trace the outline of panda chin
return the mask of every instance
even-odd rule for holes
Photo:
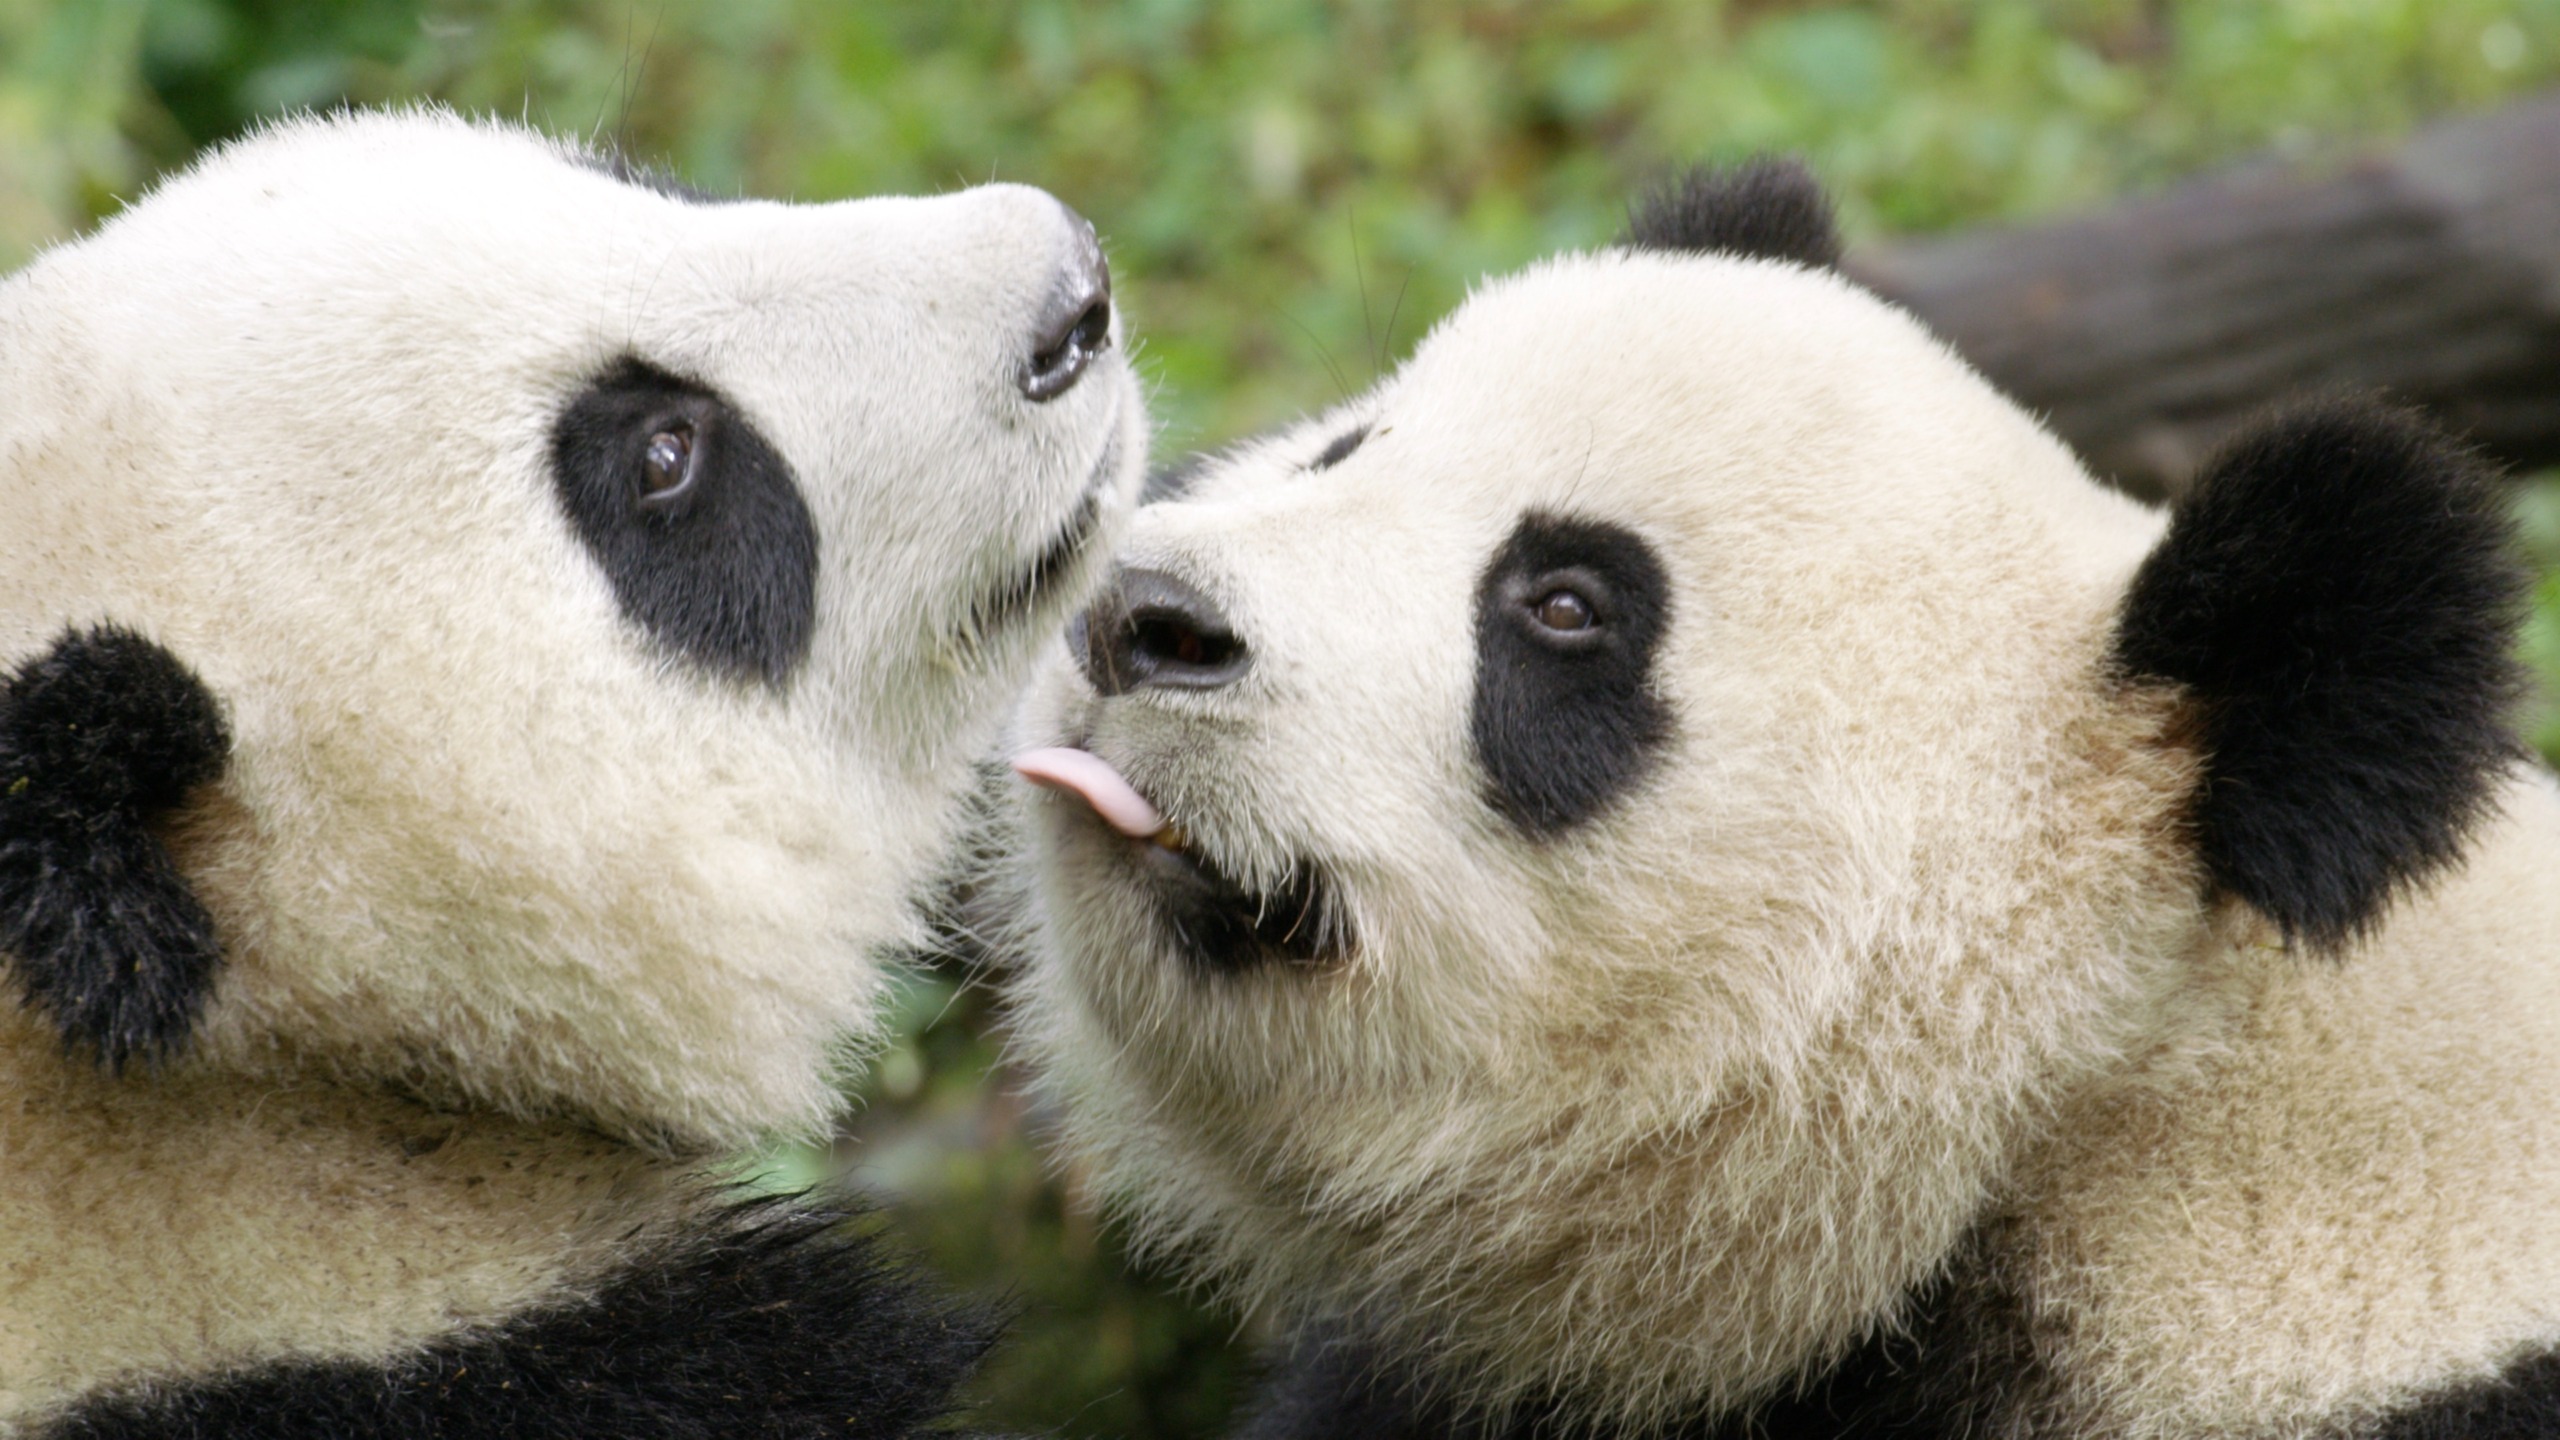
[[[1071,574],[1100,529],[1105,506],[1120,468],[1122,448],[1116,430],[1103,450],[1074,509],[1033,559],[1004,577],[970,605],[964,633],[981,641],[1000,635],[1023,623],[1046,598],[1068,592],[1059,583]]]
[[[1325,870],[1309,861],[1294,862],[1276,890],[1256,891],[1222,869],[1195,846],[1149,840],[1128,843],[1135,853],[1132,864],[1154,902],[1155,913],[1175,952],[1189,965],[1208,974],[1239,974],[1275,963],[1331,969],[1349,958],[1353,947],[1348,916]]]

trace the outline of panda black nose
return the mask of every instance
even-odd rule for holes
[[[1034,325],[1031,353],[1020,375],[1020,389],[1033,402],[1046,402],[1066,393],[1110,344],[1112,317],[1110,273],[1091,223],[1062,205],[1070,235],[1065,260]]]
[[[1157,570],[1123,569],[1114,576],[1099,599],[1072,623],[1069,643],[1088,681],[1106,698],[1145,688],[1212,689],[1229,685],[1249,669],[1251,654],[1215,605],[1193,587]]]

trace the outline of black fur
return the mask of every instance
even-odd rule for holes
[[[2560,1351],[2545,1349],[2513,1361],[2496,1378],[2459,1384],[2417,1402],[2368,1432],[2373,1440],[2545,1440],[2560,1435]]]
[[[1476,675],[1469,725],[1489,804],[1532,837],[1550,837],[1591,819],[1640,779],[1673,732],[1668,708],[1650,683],[1653,656],[1672,616],[1668,577],[1650,545],[1624,527],[1533,512],[1521,519],[1482,573],[1477,592]],[[1569,637],[1548,631],[1532,617],[1538,602],[1561,586],[1591,601],[1598,623]]]
[[[223,772],[231,746],[220,708],[201,680],[168,650],[126,629],[106,626],[69,633],[10,677],[0,693],[0,949],[24,999],[60,1029],[68,1045],[91,1051],[111,1070],[169,1055],[183,1043],[212,990],[221,952],[213,921],[177,869],[152,824]]]
[[[1202,475],[1208,471],[1219,457],[1218,452],[1195,452],[1169,464],[1154,468],[1145,479],[1138,502],[1143,505],[1183,498]]]
[[[592,153],[577,157],[580,164],[624,183],[691,204],[711,205],[724,203],[721,198],[683,179],[662,166],[635,159],[616,144],[600,153]]]
[[[1091,604],[1070,624],[1069,649],[1095,692],[1109,698],[1145,688],[1208,690],[1234,684],[1252,669],[1253,655],[1216,603],[1197,587],[1165,571],[1125,567],[1117,571]]]
[[[1356,452],[1370,435],[1371,427],[1365,423],[1353,427],[1332,439],[1308,466],[1311,471],[1321,471],[1332,467]]]
[[[1729,168],[1697,167],[1652,190],[1630,213],[1628,227],[1617,243],[1626,248],[1716,253],[1794,262],[1817,268],[1835,267],[1842,251],[1831,204],[1815,177],[1797,160],[1763,156]]]
[[[1377,1352],[1347,1334],[1326,1330],[1300,1337],[1246,1406],[1246,1417],[1235,1440],[1432,1440],[1439,1438],[1499,1434],[1433,1404]]]
[[[1355,944],[1350,917],[1323,868],[1300,861],[1275,891],[1254,892],[1200,855],[1146,845],[1137,855],[1157,898],[1158,913],[1181,959],[1205,974],[1232,974],[1274,963],[1328,967],[1349,958]]]
[[[1199,479],[1213,469],[1226,456],[1224,451],[1206,451],[1193,453],[1151,471],[1138,498],[1141,505],[1184,498]],[[1325,470],[1347,458],[1371,437],[1372,425],[1363,422],[1333,437],[1304,468],[1311,472]]]
[[[2176,682],[2193,696],[2208,773],[2194,810],[2195,831],[2212,883],[2264,913],[2290,939],[2332,949],[2371,927],[2396,895],[2450,863],[2487,807],[2498,773],[2521,753],[2505,716],[2522,683],[2513,648],[2527,583],[2512,542],[2508,500],[2487,465],[2411,413],[2367,402],[2331,400],[2299,408],[2256,425],[2209,464],[2136,577],[2121,613],[2114,653],[2131,676]]]
[[[666,646],[714,672],[779,685],[806,653],[815,623],[818,533],[788,464],[742,415],[715,392],[628,356],[607,368],[570,403],[554,425],[551,452],[556,490],[575,531],[608,577],[624,614]],[[695,477],[681,503],[660,509],[643,509],[643,457],[653,432],[675,425],[692,427]]]
[[[2050,1386],[2038,1363],[2021,1308],[1982,1244],[1967,1244],[1948,1276],[1922,1289],[1900,1327],[1878,1330],[1827,1368],[1755,1406],[1719,1417],[1704,1416],[1645,1430],[1592,1421],[1589,1407],[1551,1399],[1493,1415],[1437,1400],[1429,1383],[1383,1359],[1384,1352],[1332,1330],[1299,1344],[1252,1403],[1238,1440],[1735,1440],[1980,1440],[2041,1434]]]
[[[2058,1398],[2065,1392],[2041,1361],[2024,1309],[1985,1248],[1965,1247],[1951,1275],[1924,1289],[1904,1327],[1866,1339],[1821,1375],[1741,1413],[1640,1431],[1578,1419],[1572,1406],[1548,1403],[1493,1417],[1433,1402],[1423,1385],[1384,1362],[1376,1349],[1330,1331],[1297,1346],[1250,1406],[1237,1440],[2067,1440],[2087,1428]],[[2465,1381],[2419,1398],[2385,1418],[2350,1417],[2320,1432],[2340,1440],[2545,1440],[2560,1435],[2560,1350],[2527,1353],[2491,1379]]]
[[[35,1440],[513,1440],[783,1440],[787,1437],[904,1437],[939,1433],[955,1390],[987,1351],[996,1327],[989,1317],[942,1300],[880,1255],[878,1242],[849,1228],[848,1213],[789,1199],[740,1204],[680,1248],[619,1274],[590,1297],[539,1311],[486,1333],[451,1338],[390,1361],[290,1360],[208,1379],[147,1385],[84,1399],[35,1432]]]

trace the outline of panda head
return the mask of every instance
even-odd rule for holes
[[[1064,1115],[1065,1139],[1152,1243],[1182,1252],[1244,1303],[1371,1328],[1477,1404],[1555,1398],[1638,1421],[1737,1403],[1874,1326],[1949,1253],[2060,1095],[2180,1058],[2232,943],[2338,950],[2454,851],[2511,746],[2499,724],[2515,586],[2496,497],[2471,460],[2401,414],[2342,402],[2295,413],[2237,444],[2173,518],[2097,486],[2065,448],[1907,317],[1834,273],[1826,207],[1800,170],[1768,165],[1691,179],[1640,211],[1629,242],[1485,284],[1372,393],[1194,469],[1139,513],[1111,579],[1023,715],[1024,941],[1015,1022]]]
[[[1090,227],[1046,194],[1017,185],[823,205],[714,202],[525,131],[417,111],[286,123],[231,146],[0,286],[0,660],[0,943],[26,1005],[9,1024],[58,1028],[77,1062],[312,1071],[530,1114],[563,1114],[668,1147],[722,1144],[813,1125],[832,1110],[831,1074],[871,1031],[879,946],[908,932],[907,894],[944,843],[947,811],[1042,635],[1054,632],[1135,494],[1146,434]]]

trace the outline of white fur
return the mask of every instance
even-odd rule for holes
[[[2536,1217],[2551,1177],[2484,1163],[2503,1145],[2560,1150],[2560,1013],[2541,999],[2560,929],[2508,879],[2473,879],[2438,909],[2412,912],[2344,973],[2256,955],[2262,935],[2208,906],[2180,820],[2197,775],[2170,695],[2121,684],[2105,661],[2116,605],[2162,521],[2093,483],[2062,447],[1902,315],[1832,275],[1761,261],[1619,253],[1566,257],[1485,287],[1370,396],[1215,464],[1180,501],[1141,510],[1122,559],[1178,575],[1217,600],[1254,654],[1245,678],[1218,692],[1145,690],[1103,704],[1061,659],[1033,693],[1020,740],[1085,745],[1121,770],[1224,869],[1268,885],[1299,856],[1340,879],[1362,943],[1344,971],[1201,977],[1164,951],[1118,837],[1054,795],[1024,798],[1036,874],[1016,1026],[1064,1118],[1065,1143],[1153,1247],[1178,1252],[1244,1305],[1383,1321],[1482,1403],[1563,1389],[1629,1422],[1741,1403],[1849,1344],[1986,1216],[2053,1206],[2050,1304],[2075,1314],[2126,1265],[2158,1287],[2088,1332],[2079,1433],[2193,1433],[2265,1411],[2214,1386],[2296,1387],[2306,1416],[2481,1366],[2516,1335],[2556,1333],[2560,1249]],[[2299,1114],[2362,1105],[2363,1123],[2463,1153],[2481,1224],[2518,1255],[2513,1285],[2398,1312],[2348,1281],[2350,1256],[2411,1300],[2394,1245],[2442,1239],[2432,1220],[2306,1200],[2293,1243],[2327,1246],[2333,1290],[2242,1265],[2311,1330],[2404,1316],[2428,1341],[2388,1351],[2371,1380],[2242,1324],[2181,1338],[2174,1318],[2263,1231],[2207,1252],[2131,1232],[2074,1186],[2121,1194],[2155,1151],[2125,1141],[2124,1096],[2217,1094],[2245,1078]],[[1485,804],[1468,734],[1476,579],[1518,516],[1538,508],[1623,525],[1650,541],[1670,573],[1675,613],[1654,673],[1677,735],[1650,778],[1586,828],[1544,845],[1520,838]],[[2249,1036],[2303,992],[2404,984],[2449,948],[2483,988],[2378,1001],[2326,1070]],[[2483,1142],[2411,1086],[2325,1075],[2481,1043],[2507,1052],[2482,1112],[2510,1117]],[[2230,1143],[2197,1103],[2145,1118],[2177,1132],[2222,1186],[2264,1185],[2284,1153]],[[2503,868],[2551,874],[2560,842],[2541,821]],[[1306,469],[1328,438],[1368,422],[1367,442],[1331,469]],[[2427,1182],[2380,1166],[2409,1203]]]
[[[2335,964],[2306,963],[2252,924],[2203,952],[2194,986],[2214,993],[2216,1061],[2205,1069],[2144,1067],[2082,1093],[2022,1161],[2015,1191],[2039,1321],[2067,1339],[2060,1414],[2077,1433],[2158,1440],[2193,1434],[2324,1435],[2407,1404],[2448,1383],[2490,1379],[2507,1363],[2560,1337],[2560,1249],[2549,1202],[2560,1187],[2560,901],[2560,794],[2546,775],[2517,776],[2462,871],[2407,905],[2386,935]]]
[[[221,929],[226,959],[200,1032],[168,1073],[115,1088],[23,1022],[0,1030],[0,1413],[120,1369],[181,1368],[278,1347],[358,1352],[507,1308],[577,1272],[581,1239],[653,1216],[653,1164],[577,1128],[684,1154],[818,1129],[837,1109],[836,1072],[875,1034],[879,947],[910,933],[907,895],[945,844],[949,810],[1034,644],[1085,577],[1081,563],[1015,628],[975,634],[972,603],[1031,561],[1096,489],[1113,530],[1144,464],[1143,406],[1117,350],[1050,404],[1027,401],[1016,381],[1080,222],[1044,193],[1019,186],[812,206],[690,202],[615,179],[568,147],[519,130],[422,112],[289,122],[226,149],[0,288],[0,660],[15,664],[73,626],[117,621],[164,643],[220,697],[236,742],[226,775],[172,826],[172,848]],[[629,623],[553,494],[550,424],[583,383],[631,355],[719,390],[789,462],[819,531],[818,616],[810,654],[779,689],[706,674]],[[424,1121],[371,1091],[385,1084],[459,1110],[450,1123],[483,1139],[418,1163],[355,1160]],[[481,1176],[452,1199],[507,1219],[435,1240],[433,1166]],[[148,1196],[142,1215],[111,1219],[116,1191]]]

